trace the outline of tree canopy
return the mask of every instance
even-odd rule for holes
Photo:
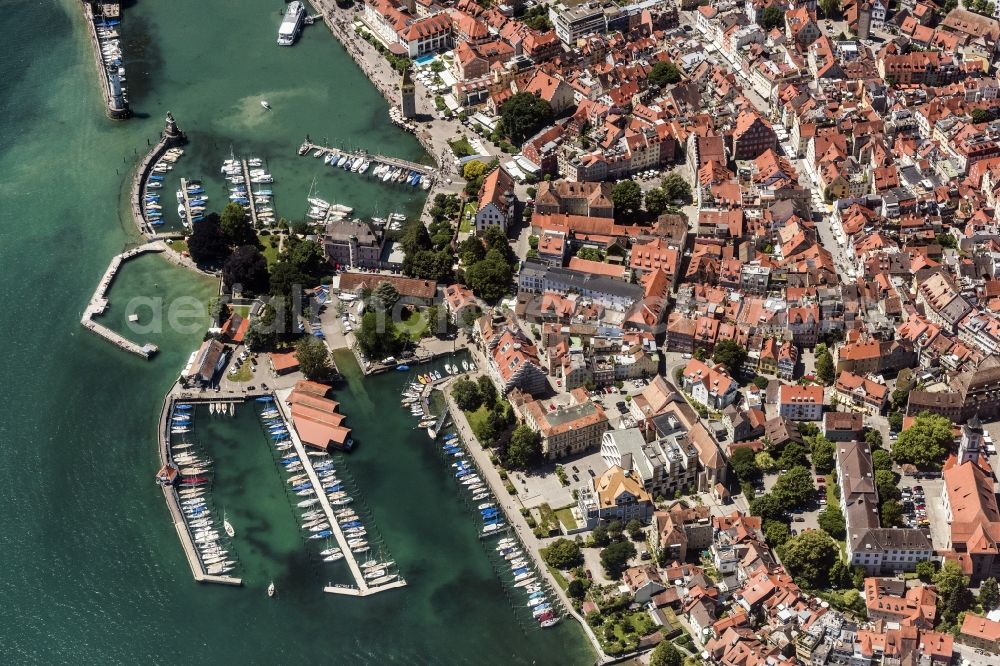
[[[785,542],[778,550],[782,562],[788,571],[810,588],[826,587],[830,570],[840,557],[840,548],[830,535],[821,530],[804,531]]]
[[[976,599],[969,588],[970,578],[964,575],[961,568],[957,563],[950,560],[946,560],[939,571],[934,576],[933,581],[938,593],[937,602],[939,629],[947,631],[957,624],[960,614],[967,611],[975,605]]]
[[[603,566],[608,577],[612,579],[617,579],[628,565],[628,560],[636,555],[636,550],[631,541],[616,541],[611,543],[601,551],[600,558]]]
[[[898,463],[910,463],[922,468],[938,468],[945,457],[953,440],[951,421],[943,416],[930,414],[925,412],[917,416],[911,426],[900,434],[892,449],[893,459]]]
[[[834,443],[823,435],[817,435],[812,438],[811,445],[812,462],[818,474],[828,474],[833,471],[835,464],[834,457],[835,451],[835,447]]]
[[[503,125],[512,143],[519,145],[531,136],[552,122],[554,115],[549,103],[529,92],[521,92],[513,95],[501,105],[500,112]]]
[[[237,248],[225,261],[223,265],[223,282],[227,290],[231,290],[235,285],[240,285],[244,291],[256,295],[268,293],[270,282],[268,268],[266,259],[254,245],[244,245]]]
[[[882,527],[901,527],[903,524],[903,513],[902,508],[899,502],[895,500],[883,501],[880,508],[881,523]]]
[[[581,550],[579,546],[575,541],[564,538],[558,538],[548,546],[540,550],[541,554],[544,560],[548,565],[558,569],[568,569],[579,565],[583,563],[583,558]]]
[[[641,188],[634,180],[628,179],[617,183],[613,188],[611,194],[611,198],[615,208],[616,217],[617,215],[627,218],[633,215],[639,211],[641,207],[643,198]]]
[[[671,172],[661,181],[661,186],[670,201],[680,201],[686,204],[693,201],[691,184],[679,173],[675,172]]]
[[[835,378],[835,369],[832,357],[828,350],[823,350],[823,352],[817,355],[815,359],[815,363],[816,377],[822,382],[827,385],[831,385]]]
[[[784,446],[779,457],[778,462],[781,468],[788,469],[795,467],[809,468],[809,462],[806,448],[801,444],[795,441],[790,441]]]
[[[647,191],[644,198],[645,207],[648,212],[654,215],[660,215],[667,209],[670,204],[670,199],[661,188],[654,188]]]
[[[511,267],[498,250],[490,249],[484,259],[468,267],[465,272],[465,279],[468,286],[477,296],[488,302],[497,302],[510,291],[513,277]]]
[[[363,352],[368,356],[379,359],[395,355],[402,349],[404,342],[398,335],[391,321],[384,315],[378,314],[374,311],[370,310],[363,315],[360,326],[355,333],[358,344]]]
[[[996,608],[1000,601],[1000,590],[997,581],[994,577],[988,577],[983,582],[980,588],[979,597],[979,601],[983,608],[984,614]]]
[[[779,476],[771,492],[778,500],[783,508],[788,510],[805,506],[815,497],[815,488],[811,472],[803,466],[796,466]]]
[[[296,357],[301,371],[309,380],[321,380],[329,378],[333,368],[326,345],[322,341],[315,337],[308,335],[301,338],[296,344]]]
[[[836,539],[843,539],[846,535],[846,522],[844,517],[839,508],[833,505],[828,505],[827,508],[818,515],[817,522],[820,528],[827,532],[830,536]]]
[[[747,356],[747,350],[734,340],[724,340],[716,344],[713,354],[713,361],[722,364],[728,369],[730,373],[735,373],[739,371]]]
[[[784,15],[782,11],[779,7],[773,5],[765,8],[757,13],[757,22],[764,31],[768,32],[773,29],[784,25]]]
[[[258,245],[258,239],[251,223],[243,207],[239,204],[230,202],[225,206],[220,216],[220,227],[230,246]]]
[[[681,666],[682,662],[682,656],[673,644],[668,640],[663,640],[653,650],[650,657],[649,666]]]
[[[400,295],[395,286],[389,282],[381,282],[372,290],[371,297],[371,305],[385,312],[391,311],[394,305],[398,302]]]
[[[187,240],[189,254],[196,264],[203,265],[211,265],[216,264],[227,256],[229,251],[227,240],[221,229],[219,217],[216,213],[210,213],[202,221],[193,223],[192,233]]]
[[[538,461],[542,455],[540,434],[528,426],[522,424],[517,427],[512,434],[506,450],[505,461],[508,466],[519,469],[527,468]]]
[[[751,515],[758,516],[765,520],[772,520],[784,522],[786,519],[786,510],[782,502],[772,493],[767,493],[753,499],[749,505]]]
[[[750,447],[742,446],[734,449],[730,457],[730,463],[738,479],[743,482],[751,482],[762,477],[762,472],[756,463],[754,450]]]
[[[479,408],[482,403],[482,398],[479,388],[476,383],[466,377],[460,377],[453,385],[451,391],[451,395],[458,407],[463,410],[468,411],[473,411]]]
[[[467,266],[471,265],[485,258],[486,254],[486,250],[481,239],[475,236],[469,236],[458,245],[457,253],[463,264]]]
[[[474,180],[483,176],[486,170],[486,164],[479,160],[471,160],[463,166],[463,177],[467,180]]]
[[[668,84],[677,83],[681,78],[681,74],[679,69],[672,62],[658,61],[653,66],[647,78],[648,82],[652,85],[661,86]]]

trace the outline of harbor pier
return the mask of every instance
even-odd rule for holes
[[[149,343],[139,345],[107,327],[94,321],[94,317],[103,314],[106,310],[110,303],[106,295],[122,264],[135,257],[150,252],[163,252],[167,249],[162,241],[155,241],[129,250],[113,257],[102,279],[90,300],[81,318],[81,325],[99,335],[124,350],[148,359],[159,350],[156,345]]]
[[[335,512],[322,488],[322,484],[300,438],[291,423],[291,418],[283,399],[275,395],[274,400],[287,429],[294,448],[313,487],[317,490],[316,497],[342,552],[357,586],[353,588],[346,586],[324,586],[324,592],[353,596],[366,596],[386,590],[405,586],[406,582],[400,578],[388,584],[373,587],[368,584],[341,528]],[[290,390],[284,390],[284,399],[289,394]]]
[[[101,41],[97,33],[95,8],[100,9],[102,13],[101,18],[111,18],[120,20],[121,4],[98,5],[84,0],[81,4],[91,44],[103,99],[107,116],[114,120],[123,120],[131,117],[131,111],[128,103],[121,89],[121,83],[116,74],[114,82],[104,59]],[[114,16],[104,16],[105,8],[112,8],[119,13]]]
[[[175,487],[171,485],[162,485],[161,488],[176,531],[195,581],[236,586],[242,585],[242,579],[236,577],[221,575],[211,575],[206,572],[198,556],[194,541],[181,511],[181,503]],[[173,465],[170,449],[170,425],[178,395],[171,393],[166,396],[161,411],[158,428],[158,450],[161,466]],[[196,403],[199,399],[183,399],[184,403]],[[216,398],[212,400],[205,399],[200,401],[205,402],[211,401],[220,402],[225,399]]]
[[[298,155],[311,155],[319,150],[323,154],[329,154],[346,155],[353,159],[363,157],[370,160],[376,165],[380,164],[415,172],[433,179],[436,178],[437,169],[433,166],[375,153],[368,153],[364,151],[348,151],[316,144],[305,140],[298,150]]]
[[[256,229],[258,225],[257,209],[250,174],[250,168],[246,159],[240,159],[244,181],[247,189],[247,197],[249,201],[249,205],[252,225]]]

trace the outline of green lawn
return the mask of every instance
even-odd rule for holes
[[[472,412],[466,411],[465,413],[473,432],[477,432],[478,425],[488,419],[490,415],[489,411],[483,406],[481,405],[478,409]]]
[[[470,202],[465,205],[462,212],[459,229],[459,233],[466,232],[472,232],[473,219],[477,210],[477,202]]]
[[[428,322],[423,311],[419,310],[414,310],[408,317],[397,325],[397,330],[400,334],[405,335],[412,341],[416,342],[427,335],[428,327]]]
[[[577,529],[577,524],[571,511],[572,505],[555,510],[555,515],[562,524],[568,530]]]
[[[552,508],[547,502],[538,507],[542,519],[541,526],[547,532],[554,530],[558,530],[559,522]]]
[[[568,582],[564,576],[561,571],[551,566],[546,564],[546,567],[552,575],[561,589],[565,591],[568,587]]]
[[[235,375],[230,375],[227,370],[226,378],[233,382],[246,382],[253,378],[252,369],[252,364],[249,362],[245,362],[240,369]]]
[[[179,253],[188,252],[188,243],[184,240],[175,240],[168,244],[170,248]]]
[[[454,153],[458,158],[474,155],[475,151],[469,141],[464,137],[459,137],[448,142]]]
[[[250,311],[250,306],[246,305],[231,305],[230,309],[232,313],[238,314],[242,317],[245,318],[249,317]]]
[[[266,260],[269,268],[277,262],[278,256],[278,246],[280,242],[279,238],[274,235],[270,235],[266,236],[258,237],[263,247],[262,249],[262,253]]]

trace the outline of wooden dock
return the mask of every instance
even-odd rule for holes
[[[436,178],[437,171],[436,167],[384,155],[362,151],[348,151],[319,145],[306,141],[299,148],[298,154],[311,157],[318,149],[323,154],[347,155],[351,158],[363,157],[370,160],[375,164],[382,164],[397,168],[401,168],[417,172],[432,179]]]
[[[161,486],[171,518],[195,581],[236,586],[242,585],[242,580],[238,577],[211,575],[206,572],[200,559],[187,523],[184,518],[176,488],[172,486]],[[159,421],[158,432],[158,450],[161,466],[173,463],[170,451],[170,424],[177,396],[172,393],[165,398]],[[194,401],[183,399],[185,403]]]
[[[357,586],[353,588],[346,586],[324,586],[324,592],[354,596],[365,596],[386,590],[405,586],[406,582],[400,578],[390,584],[371,587],[365,579],[356,559],[347,542],[348,540],[341,529],[334,510],[322,488],[322,484],[305,449],[294,428],[283,400],[275,396],[275,402],[286,425],[291,440],[306,473],[316,493],[321,508],[329,523]],[[284,390],[286,398],[290,390]]]
[[[159,350],[152,342],[141,346],[107,327],[94,321],[94,317],[101,315],[106,311],[110,303],[106,295],[122,264],[135,257],[148,252],[164,252],[166,248],[161,241],[155,241],[132,249],[113,257],[102,279],[89,302],[81,318],[81,325],[99,335],[124,350],[148,359]]]
[[[253,189],[251,181],[249,166],[246,159],[240,159],[245,186],[247,191],[246,195],[249,201],[249,204],[251,219],[254,228],[257,228],[258,220],[256,206]]]
[[[190,199],[187,190],[188,180],[184,178],[180,178],[180,183],[183,201],[182,202],[185,213],[185,219],[181,222],[189,228],[193,229],[193,223],[191,219],[190,206]]]

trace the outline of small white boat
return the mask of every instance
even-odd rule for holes
[[[231,524],[228,520],[224,510],[223,526],[227,536],[231,538],[235,536],[235,530]]]
[[[276,589],[275,585],[273,581],[271,581],[267,589],[267,593],[268,597],[274,597],[276,593]]]
[[[262,107],[266,110],[271,110],[271,106],[268,101],[264,100],[261,100],[260,103]]]

